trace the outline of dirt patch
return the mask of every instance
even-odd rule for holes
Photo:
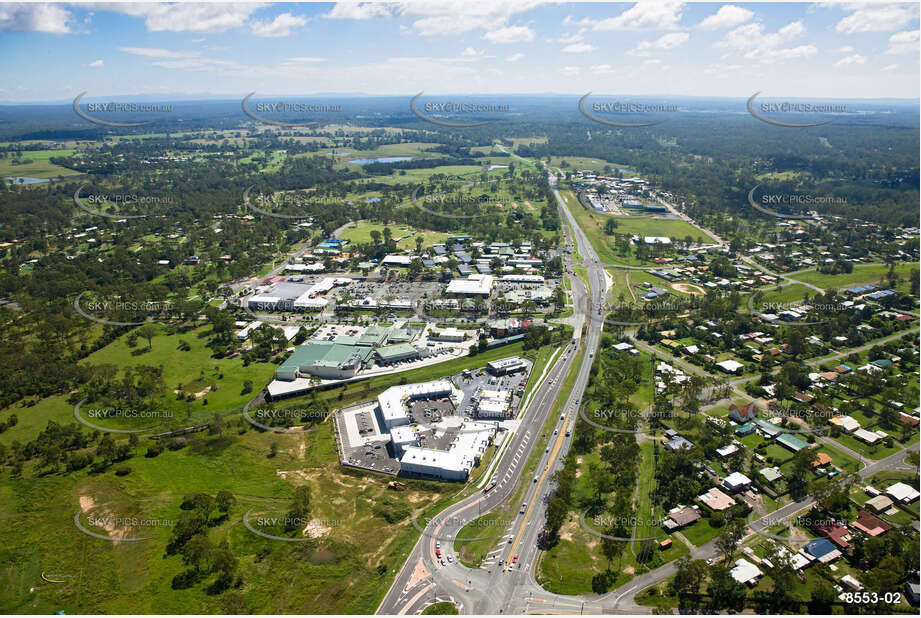
[[[331,528],[318,519],[312,519],[303,530],[302,534],[311,538],[319,538],[328,535],[331,530]]]
[[[130,530],[127,525],[119,527],[115,525],[115,514],[110,510],[98,505],[93,498],[87,495],[79,495],[79,502],[81,510],[85,515],[93,517],[95,524],[87,527],[92,530],[94,528],[102,528],[109,537],[116,539],[126,538],[130,536]]]
[[[532,212],[536,211],[536,208],[528,201],[524,201],[525,206]]]
[[[674,283],[670,285],[674,289],[680,292],[692,295],[704,295],[705,293],[704,289],[694,284],[686,283]]]
[[[624,567],[623,571],[625,574],[632,575],[635,573],[635,569],[633,566],[629,566],[625,568]]]

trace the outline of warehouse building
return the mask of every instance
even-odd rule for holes
[[[375,351],[381,363],[385,365],[407,360],[415,360],[420,358],[420,353],[415,347],[408,343],[399,343],[399,344],[383,346],[376,349]]]
[[[332,342],[312,341],[296,349],[292,354],[276,371],[275,376],[277,380],[292,381],[299,377],[311,375],[326,379],[344,379],[353,377],[369,362],[372,350],[368,348],[364,348]]]

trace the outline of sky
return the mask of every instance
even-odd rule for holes
[[[93,98],[134,95],[163,96],[163,100],[212,97],[237,98],[251,92],[294,96],[327,93],[359,93],[388,95],[517,93],[660,95],[746,98],[757,90],[771,96],[818,98],[919,98],[919,3],[688,3],[665,0],[631,3],[552,3],[533,0],[412,0],[405,2],[273,3],[130,3],[0,3],[0,102],[64,102],[85,91]]]

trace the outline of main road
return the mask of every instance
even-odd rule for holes
[[[550,174],[550,182],[561,212],[570,225],[563,227],[567,245],[577,244],[588,274],[589,289],[566,267],[572,285],[575,329],[573,342],[566,346],[537,389],[515,432],[509,434],[490,482],[496,483],[488,493],[477,492],[461,500],[429,520],[413,519],[423,532],[377,610],[381,614],[415,613],[433,601],[450,599],[462,606],[465,613],[497,614],[514,603],[514,592],[524,578],[530,579],[537,554],[537,535],[543,526],[546,497],[551,490],[551,477],[568,451],[577,408],[588,381],[594,355],[598,348],[603,324],[602,308],[607,286],[602,265],[587,239],[566,207],[556,188],[556,178]],[[522,489],[524,506],[509,511],[516,514],[505,521],[491,520],[508,531],[480,568],[470,569],[456,562],[443,564],[436,557],[436,544],[445,555],[454,555],[454,541],[472,538],[469,534],[459,538],[459,532],[467,523],[501,506]],[[582,355],[574,381],[548,444],[540,457],[534,478],[522,479],[522,473],[536,444],[541,443],[543,427],[560,394],[560,390],[579,354],[580,347]],[[507,564],[517,553],[520,557],[511,570]]]

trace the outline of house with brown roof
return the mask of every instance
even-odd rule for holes
[[[673,531],[693,523],[700,519],[701,517],[698,509],[693,507],[687,507],[671,513],[670,513],[663,523],[663,527],[669,531]]]
[[[754,402],[749,402],[739,406],[734,403],[729,406],[729,418],[737,423],[742,424],[756,419],[757,417],[758,410]]]
[[[816,527],[817,531],[830,540],[839,548],[844,549],[848,547],[851,536],[847,528],[840,524],[828,522]]]
[[[856,521],[851,524],[852,527],[865,533],[873,537],[881,535],[892,528],[892,525],[864,510],[860,510]]]

